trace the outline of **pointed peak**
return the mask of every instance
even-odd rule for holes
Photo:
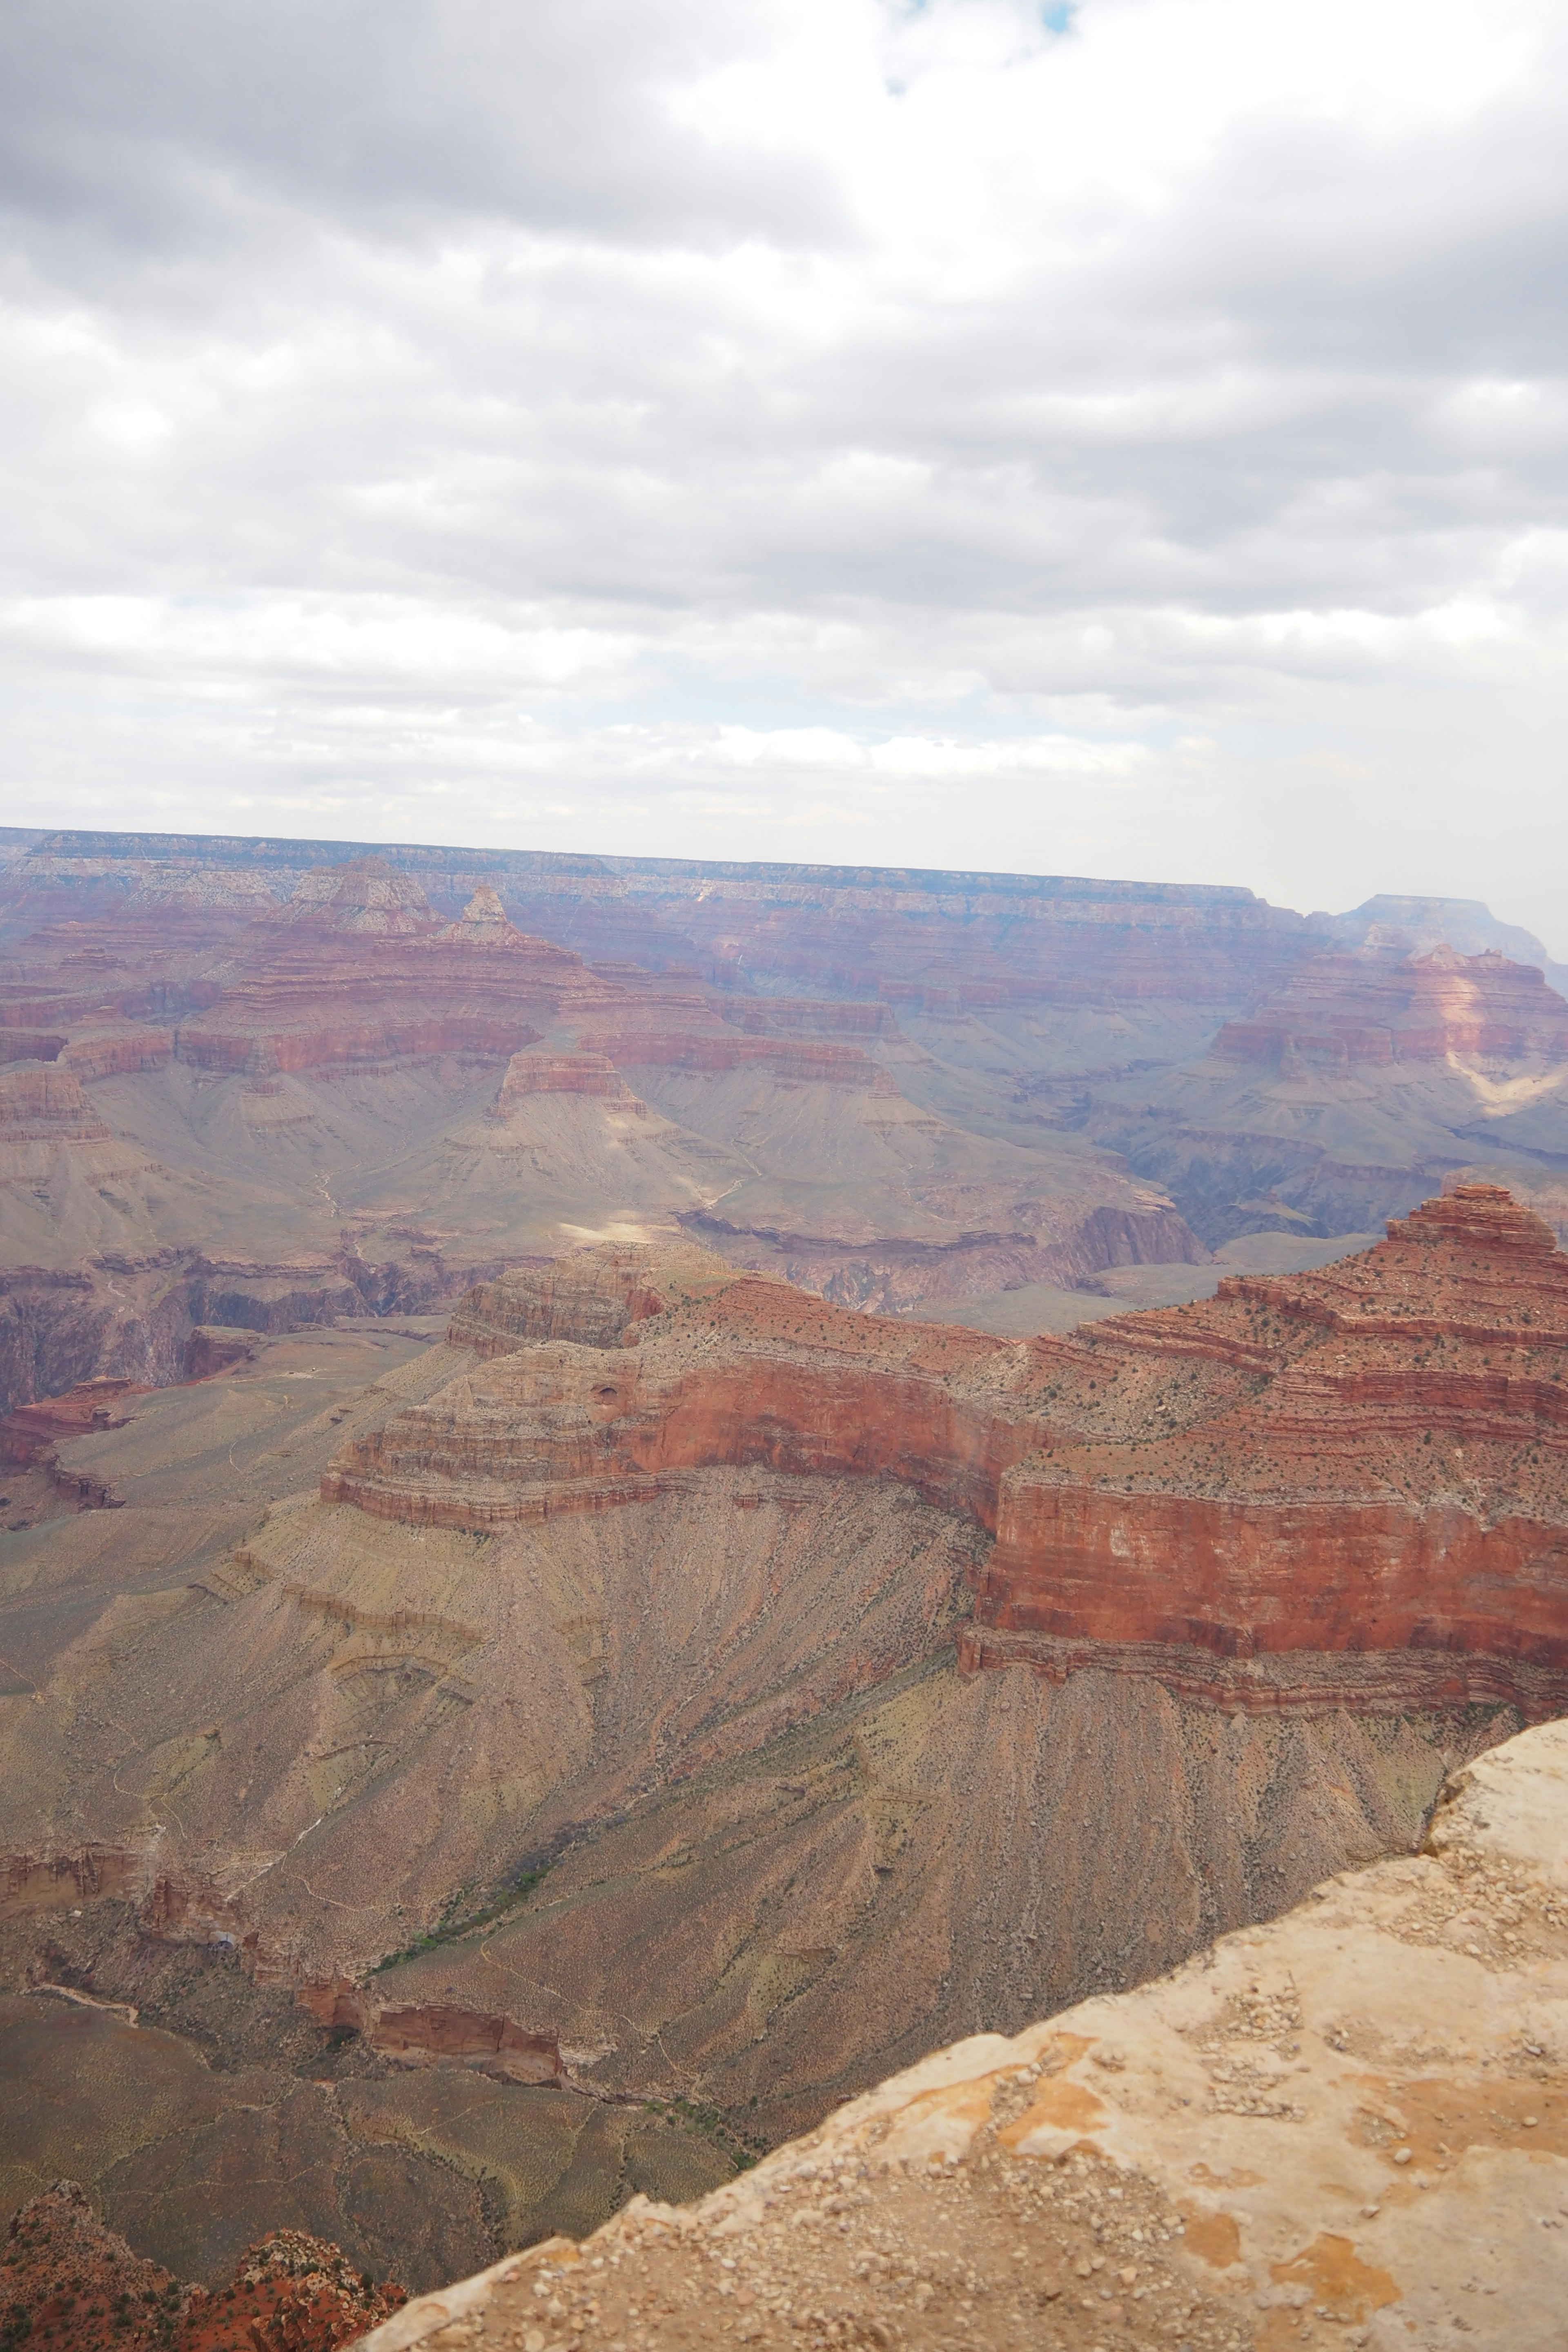
[[[573,952],[523,932],[512,924],[494,887],[482,883],[475,889],[459,918],[436,934],[437,941],[485,949],[503,949],[552,958],[564,963],[577,965],[582,960]]]

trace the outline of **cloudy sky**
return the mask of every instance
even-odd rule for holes
[[[1568,27],[1544,0],[7,0],[0,16],[0,684],[5,820],[1227,880],[1337,910],[1380,888],[1479,895],[1568,956]]]

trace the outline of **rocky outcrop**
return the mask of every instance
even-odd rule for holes
[[[624,1106],[632,1115],[646,1118],[648,1108],[636,1097],[611,1060],[600,1054],[589,1052],[520,1053],[511,1055],[498,1097],[489,1115],[498,1122],[504,1121],[531,1096],[555,1094],[574,1095],[613,1101]]]
[[[1163,1185],[1209,1244],[1257,1230],[1358,1232],[1408,1211],[1455,1171],[1483,1158],[1545,1154],[1533,1171],[1544,1176],[1568,1149],[1568,1006],[1538,969],[1489,950],[1466,957],[1445,946],[1415,955],[1370,947],[1306,961],[1225,1025],[1199,1055],[1150,1077],[1129,1077],[1097,1091],[1085,1123],[1100,1142],[1124,1152],[1137,1171]]]
[[[1497,1187],[1467,1186],[1426,1206],[1370,1253],[1293,1278],[1227,1277],[1211,1302],[1103,1322],[1075,1339],[1012,1344],[952,1327],[910,1327],[835,1310],[773,1284],[688,1265],[671,1281],[654,1250],[584,1258],[495,1284],[459,1310],[452,1334],[489,1360],[435,1398],[341,1451],[322,1480],[322,1498],[412,1525],[483,1528],[615,1507],[675,1490],[689,1471],[754,1465],[794,1475],[897,1478],[996,1538],[977,1593],[970,1664],[1030,1661],[1055,1675],[1085,1664],[1170,1675],[1187,1692],[1244,1707],[1386,1705],[1397,1686],[1426,1706],[1506,1698],[1535,1717],[1568,1701],[1568,1264],[1549,1229]]]
[[[365,2046],[395,2064],[415,2068],[436,2063],[457,2063],[496,2079],[521,2084],[554,2084],[564,2080],[567,2071],[557,2039],[552,2034],[528,2032],[504,2012],[478,2012],[452,2003],[410,2004],[376,2000],[374,1991],[345,1981],[306,1985],[300,1989],[300,2004],[326,2029],[358,2035]]]
[[[1568,1003],[1550,986],[1539,968],[1511,961],[1495,950],[1467,957],[1446,946],[1405,959],[1372,952],[1317,959],[1303,965],[1245,1020],[1226,1023],[1211,1048],[1216,1056],[1242,1063],[1293,1062],[1298,1069],[1319,1060],[1342,1067],[1443,1061],[1453,1055],[1562,1059],[1568,1052]]]
[[[0,2321],[0,2341],[8,2352],[28,2342],[58,2341],[82,2352],[228,2352],[240,2343],[257,2352],[330,2352],[358,2339],[405,2303],[405,2291],[392,2282],[382,2287],[351,2268],[339,2248],[296,2231],[276,2231],[242,2254],[230,2277],[209,2287],[184,2284],[157,2263],[137,2256],[126,2240],[101,2223],[79,2184],[62,2179],[24,2205],[11,2220],[4,2261],[5,2311]]]
[[[22,1063],[0,1070],[0,1146],[38,1142],[108,1140],[111,1131],[89,1103],[76,1072],[56,1065]]]
[[[612,1003],[620,992],[590,973],[579,956],[494,919],[482,901],[444,929],[434,925],[422,892],[375,860],[317,869],[306,877],[277,923],[259,923],[232,977],[198,1016],[182,1023],[174,1039],[178,1059],[208,1071],[299,1072],[374,1066],[452,1055],[503,1059],[538,1040],[568,1003],[591,1008]]]
[[[1213,1302],[1099,1327],[1091,1343],[1068,1353],[1079,1427],[1009,1480],[976,1619],[1004,1631],[1121,1643],[1164,1643],[1243,1660],[1301,1652],[1368,1658],[1418,1653],[1426,1686],[1480,1696],[1500,1677],[1532,1714],[1561,1705],[1568,1655],[1568,1264],[1547,1227],[1496,1188],[1467,1187],[1426,1206],[1369,1254],[1289,1281],[1230,1278]]]
[[[79,1383],[64,1394],[16,1408],[0,1421],[0,1463],[26,1468],[48,1454],[58,1441],[91,1431],[123,1426],[127,1415],[121,1409],[138,1391],[134,1383],[125,1379],[101,1378]]]
[[[84,1082],[156,1071],[166,1066],[174,1053],[174,1032],[147,1024],[138,1024],[78,1035],[70,1040],[60,1055],[61,1063]]]
[[[1272,1925],[1226,1937],[1174,1973],[1127,1994],[1088,2001],[1013,2037],[975,2034],[882,2084],[686,2210],[637,2200],[581,2244],[563,2235],[412,2305],[364,2338],[363,2352],[523,2340],[539,2352],[635,2340],[658,2352],[731,2341],[767,2349],[806,2340],[937,2352],[957,2341],[1025,2346],[1185,2345],[1199,2352],[1331,2340],[1378,2352],[1459,2339],[1481,2352],[1555,2352],[1563,2335],[1563,2240],[1568,2181],[1568,1732],[1555,1724],[1510,1740],[1447,1783],[1423,1853],[1340,1875]]]
[[[619,1345],[634,1326],[687,1304],[716,1297],[742,1276],[700,1250],[637,1246],[584,1251],[564,1260],[510,1271],[494,1281],[475,1286],[459,1302],[447,1327],[449,1341],[487,1360],[507,1355],[537,1341],[558,1339],[600,1349]]]
[[[280,923],[308,925],[326,931],[382,938],[416,936],[432,929],[431,910],[426,894],[416,882],[394,871],[384,857],[374,855],[308,870],[284,905],[262,905],[262,918]]]

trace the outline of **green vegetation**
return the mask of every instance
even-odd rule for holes
[[[520,1906],[543,1880],[552,1865],[547,1860],[523,1873],[486,1906],[477,1911],[464,1913],[463,1906],[469,1897],[469,1889],[460,1887],[447,1897],[435,1925],[416,1936],[407,1945],[384,1956],[368,1971],[372,1975],[382,1973],[492,1925]]]
[[[721,2150],[740,2172],[753,2168],[763,2149],[750,2147],[733,2129],[718,2108],[698,2105],[681,2096],[668,2103],[647,2098],[643,2103],[645,2111],[665,2121],[693,2130]]]

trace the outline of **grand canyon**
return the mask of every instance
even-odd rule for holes
[[[1268,2345],[1314,2342],[1550,2344],[1529,2267],[1562,2240],[1528,2232],[1511,2317],[1398,2283],[1433,2267],[1400,2214],[1405,2133],[1435,2217],[1498,2140],[1460,2128],[1491,2087],[1552,2230],[1568,2200],[1563,2120],[1561,1744],[1568,1692],[1568,976],[1538,941],[1470,902],[1388,897],[1341,916],[1291,913],[1235,888],[279,841],[0,833],[0,2049],[7,2277],[0,2343],[416,2344]],[[725,2281],[795,2197],[800,2275]],[[1394,2028],[1404,1968],[1431,1976],[1431,2050]],[[1314,2067],[1300,2157],[1276,2080]],[[1330,2229],[1321,2166],[1359,2184]],[[879,2245],[944,2249],[921,2279]],[[829,2228],[860,2263],[810,2270]]]

